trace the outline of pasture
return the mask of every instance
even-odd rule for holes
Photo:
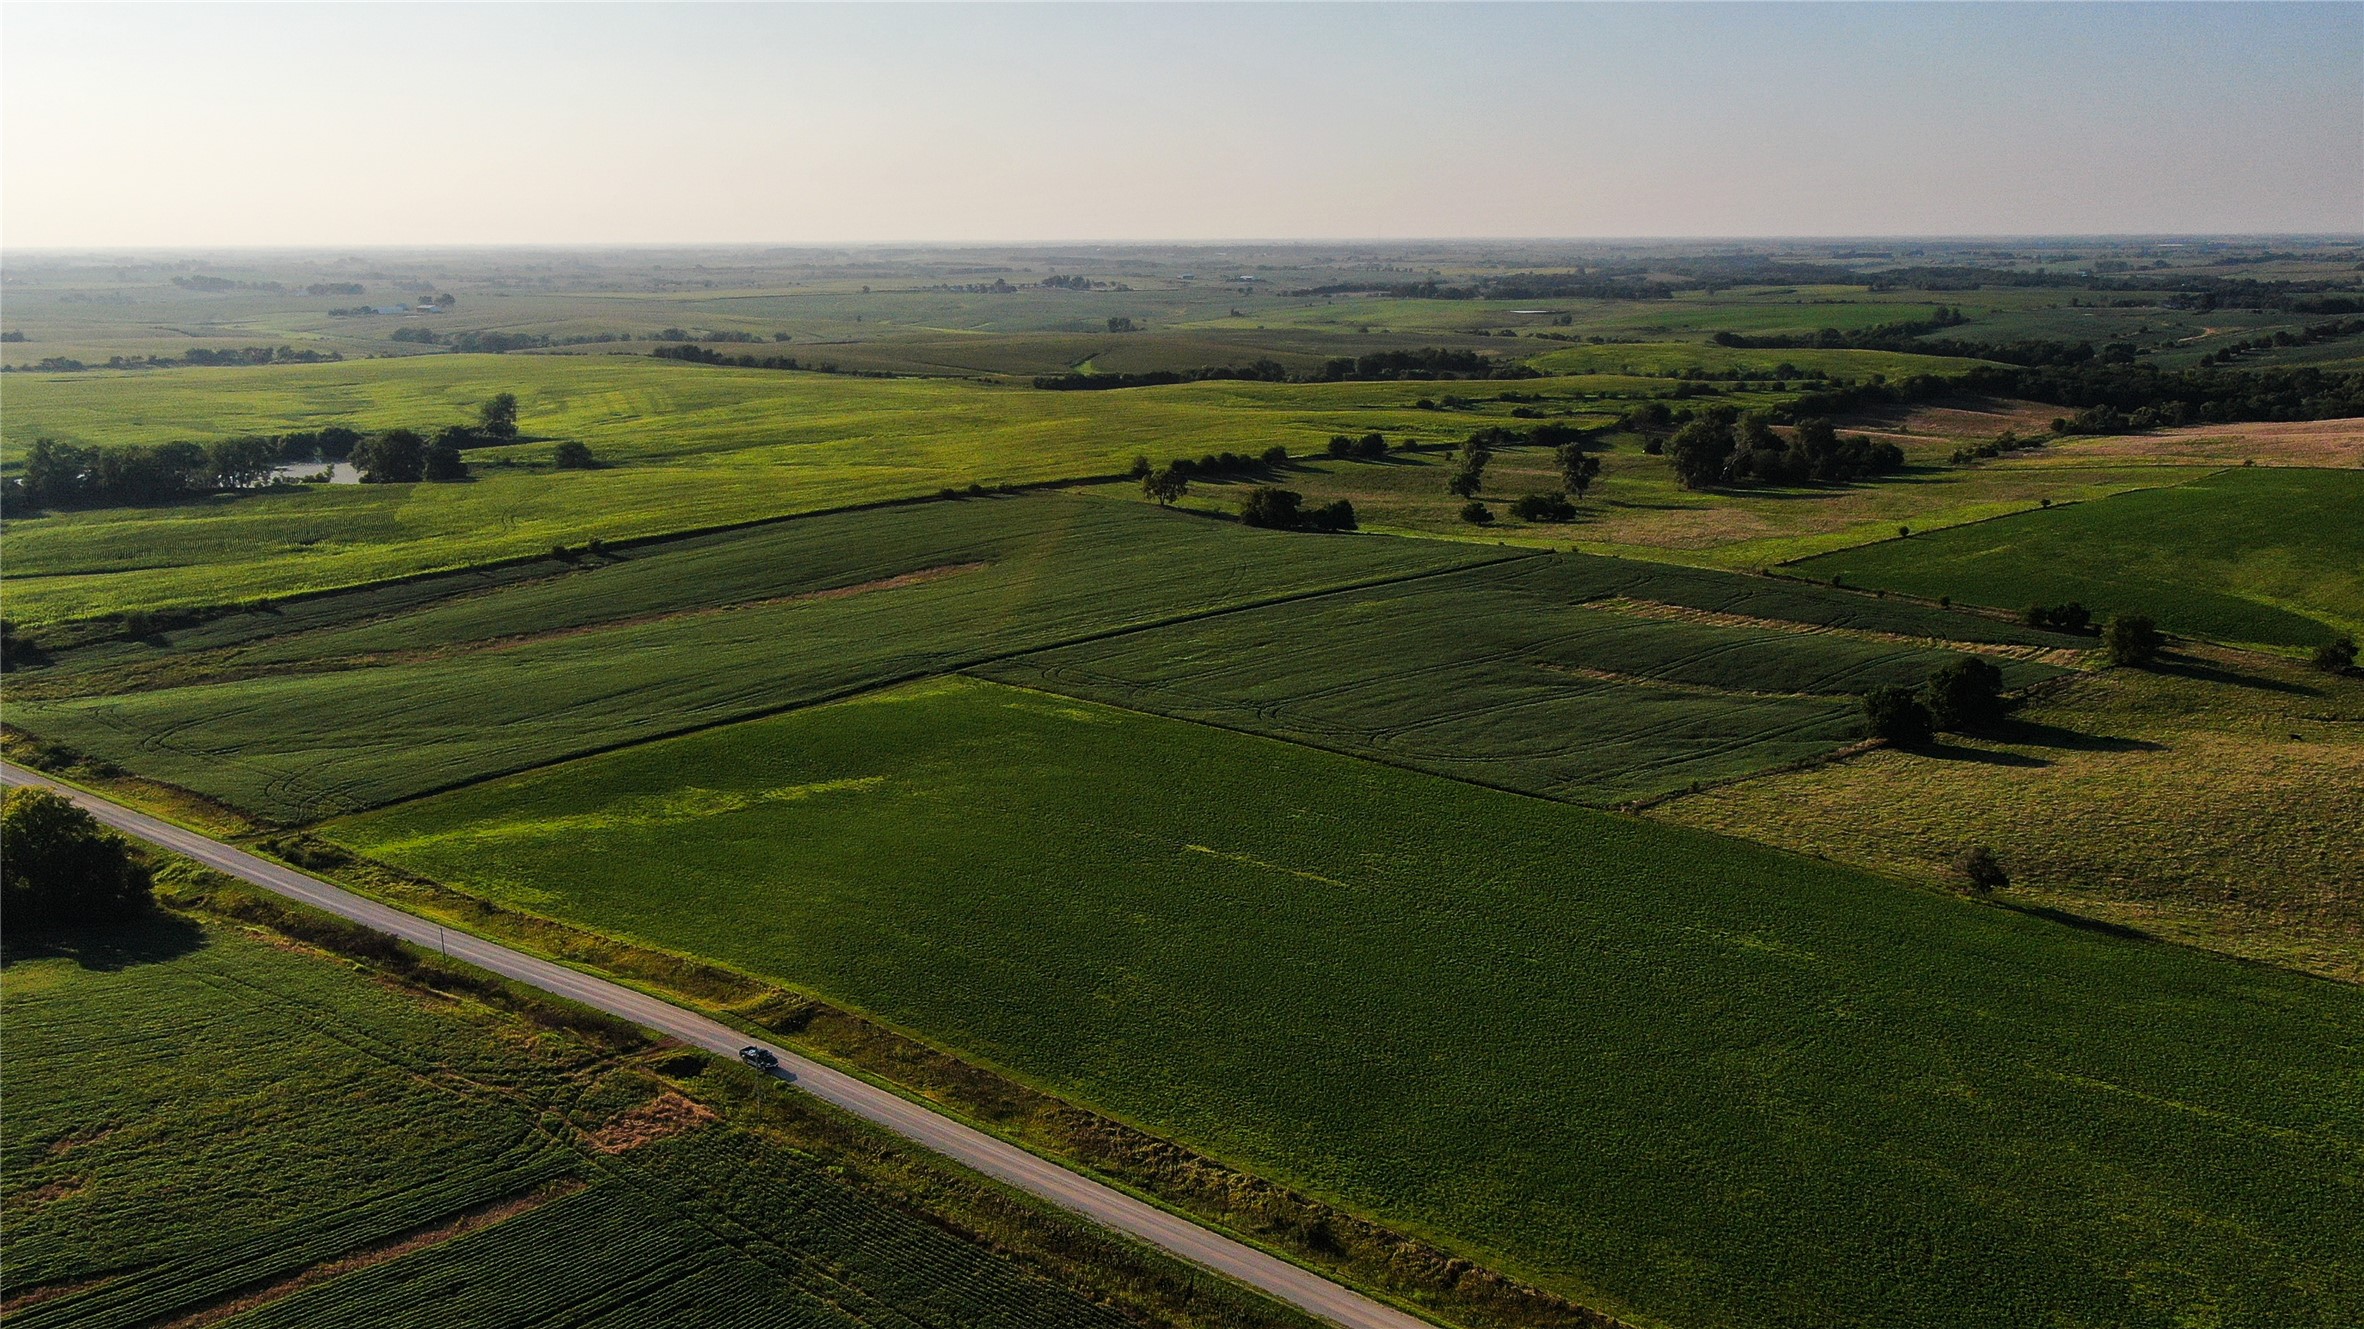
[[[2364,813],[2353,793],[2364,786],[2364,684],[2252,654],[2196,647],[2155,670],[2104,670],[2046,690],[1993,735],[1949,737],[1935,756],[1886,749],[1839,763],[1737,783],[1660,804],[1651,815],[1909,878],[1948,883],[1957,857],[1974,843],[1994,849],[2012,879],[2012,898],[2057,906],[2157,935],[2364,983]]]
[[[735,1068],[595,1044],[462,999],[371,981],[346,961],[228,924],[166,915],[140,930],[81,937],[66,950],[32,948],[17,936],[0,981],[11,1050],[5,1208],[0,1213],[10,1324],[34,1327],[206,1322],[233,1317],[238,1325],[580,1325],[797,1323],[841,1329],[859,1326],[1122,1326],[1134,1321],[1099,1303],[1108,1285],[1052,1281],[1061,1243],[1106,1244],[1053,1218],[995,1211],[1009,1203],[817,1108],[784,1102]],[[1207,1302],[1207,1323],[1225,1322],[1221,1294]]]
[[[1861,738],[1860,694],[1879,684],[1916,685],[1954,656],[1948,642],[1984,642],[2020,658],[2087,642],[1977,617],[1765,579],[1581,556],[1542,556],[1234,613],[992,662],[977,668],[986,677],[1269,736],[1523,792],[1596,804],[1641,798],[1821,755]],[[2059,672],[2030,658],[2001,659],[2007,686],[2020,687]]]
[[[2140,491],[1826,554],[1790,565],[1797,574],[2007,609],[2075,599],[2103,614],[2148,613],[2166,630],[2231,642],[2305,649],[2345,632],[2364,633],[2364,484],[2364,471],[2243,466],[2170,488]]]
[[[2364,1291],[2364,1200],[2352,1165],[2364,1128],[2351,1080],[2364,1003],[2352,989],[2174,947],[2137,944],[1703,834],[1486,790],[1298,747],[996,685],[947,680],[600,757],[335,823],[326,836],[403,869],[589,927],[787,980],[1057,1091],[1609,1310],[1685,1327],[2017,1323],[2341,1325]]]
[[[539,576],[467,576],[333,596],[214,621],[151,643],[112,643],[63,655],[52,671],[12,674],[10,724],[279,822],[307,820],[630,742],[798,705],[993,658],[1207,612],[1482,561],[1499,552],[1437,542],[1263,532],[1138,505],[1045,495],[948,501],[807,519],[538,567]]]

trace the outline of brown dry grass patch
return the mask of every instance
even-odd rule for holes
[[[629,1151],[694,1129],[719,1119],[719,1114],[709,1107],[672,1090],[667,1090],[649,1102],[619,1114],[598,1130],[587,1135],[587,1142],[595,1152],[612,1155]]]
[[[2269,422],[2191,426],[2129,435],[2065,440],[2049,445],[2046,450],[2079,460],[2143,461],[2176,464],[2238,465],[2249,461],[2261,466],[2307,467],[2345,469],[2364,467],[2364,418],[2298,422]]]
[[[1646,618],[1714,626],[1778,631],[1801,635],[1828,635],[1873,642],[1933,647],[2074,668],[2084,664],[2088,653],[2079,649],[1975,642],[1815,624],[1695,608],[1645,600],[1613,597],[1584,603],[1584,607]]]

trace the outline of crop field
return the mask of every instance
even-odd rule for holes
[[[2028,656],[2085,642],[1991,620],[1774,580],[1578,556],[1544,556],[1212,618],[993,662],[977,671],[995,679],[1275,737],[1535,794],[1598,804],[1646,796],[1824,754],[1862,737],[1859,696],[1877,684],[1915,685],[1953,656],[1941,640],[1989,642]],[[2049,664],[2002,659],[2007,686],[2021,686],[2059,672]]]
[[[2364,501],[2364,471],[2253,467],[2230,470],[2171,488],[2139,492],[1841,551],[1794,564],[1800,574],[2004,608],[2076,599],[2102,613],[2146,613],[2168,630],[2227,641],[2306,649],[2344,632],[2364,632]]]
[[[85,675],[69,653],[45,688],[40,673],[12,675],[11,724],[278,821],[301,821],[645,738],[809,702],[987,659],[1217,609],[1456,566],[1499,554],[1440,542],[1262,532],[1142,506],[1047,496],[958,500],[802,520],[585,561],[568,571],[481,588],[482,578],[452,578],[443,598],[421,598],[421,587],[364,591],[218,621],[177,634],[188,648],[116,643],[94,650]]]
[[[2364,813],[2353,793],[2364,786],[2364,684],[2256,656],[2200,647],[2158,670],[2107,670],[2045,692],[1992,736],[1950,738],[1935,757],[1884,749],[1827,766],[1730,785],[1661,804],[1652,815],[1910,878],[1945,882],[1958,855],[1974,843],[1993,847],[2012,876],[2013,895],[2164,936],[2364,983]]]
[[[11,1044],[4,1239],[10,1324],[100,1326],[228,1320],[240,1325],[809,1324],[819,1326],[1121,1326],[1132,1321],[924,1217],[863,1176],[886,1146],[840,1125],[868,1155],[850,1171],[814,1130],[800,1140],[734,1120],[654,1075],[644,1062],[479,1006],[372,983],[338,959],[169,915],[137,932],[90,939],[71,954],[12,954],[0,980]],[[957,1224],[960,1183],[936,1192]]]
[[[1139,454],[1161,461],[1220,452],[1319,452],[1333,434],[1377,431],[1441,441],[1507,418],[1507,407],[1449,417],[1410,408],[1434,383],[1265,384],[1213,383],[1099,393],[1044,392],[943,380],[885,380],[690,365],[638,357],[442,356],[305,366],[10,377],[7,440],[11,458],[41,435],[90,444],[202,439],[348,423],[362,428],[461,422],[494,393],[515,391],[530,442],[470,451],[476,477],[461,485],[299,486],[157,507],[80,510],[11,522],[11,618],[21,626],[137,608],[234,603],[544,552],[555,545],[645,536],[933,493],[945,488],[1121,475]],[[584,440],[607,467],[587,472],[548,469],[553,438]],[[1521,383],[1530,391],[1599,397],[1602,383],[1580,379]]]
[[[1302,492],[1312,504],[1348,499],[1366,530],[1481,542],[1546,547],[1705,566],[1750,569],[1893,537],[1899,524],[1922,531],[2034,509],[2047,500],[2062,503],[2197,479],[2201,471],[2160,465],[2147,458],[2009,459],[1966,468],[1938,465],[1959,443],[1949,436],[1894,435],[1913,463],[1905,472],[1858,484],[1698,490],[1682,489],[1664,458],[1647,454],[1635,436],[1611,435],[1597,452],[1602,473],[1570,522],[1526,522],[1513,515],[1509,504],[1522,494],[1556,492],[1565,484],[1548,449],[1516,447],[1497,450],[1485,472],[1483,498],[1494,520],[1479,526],[1461,518],[1463,500],[1447,491],[1453,460],[1442,452],[1398,453],[1376,461],[1302,460],[1274,478],[1195,482],[1180,506],[1233,515],[1253,484],[1273,483]],[[1081,492],[1125,499],[1140,497],[1130,483],[1082,487]]]
[[[1478,788],[1270,741],[990,684],[948,680],[600,757],[332,824],[328,836],[386,862],[550,915],[788,980],[1178,1139],[1417,1231],[1603,1308],[1682,1326],[2067,1323],[2336,1325],[2364,1294],[2364,1200],[2352,1165],[2364,1128],[2351,1081],[2364,1004],[2354,989],[2174,947],[2135,943],[1707,835]]]

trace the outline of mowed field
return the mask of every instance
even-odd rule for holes
[[[1335,434],[1477,427],[1409,409],[1434,384],[1211,384],[1105,393],[1056,393],[938,379],[887,380],[702,366],[633,357],[438,356],[271,368],[10,376],[6,445],[11,461],[42,435],[85,444],[145,443],[348,426],[427,428],[465,421],[496,392],[516,392],[528,443],[470,451],[476,477],[463,484],[295,487],[159,507],[83,510],[11,522],[10,615],[20,626],[136,608],[228,604],[544,552],[553,546],[661,534],[965,488],[1122,474],[1143,453],[1157,461],[1222,452],[1317,451]],[[549,470],[552,439],[580,439],[608,466],[591,472]]]
[[[9,1323],[29,1328],[225,1323],[243,1326],[812,1325],[831,1329],[1055,1325],[1115,1329],[1135,1321],[1007,1255],[1043,1240],[1095,1242],[938,1168],[735,1068],[552,1030],[472,1001],[382,982],[276,935],[167,915],[138,930],[79,937],[68,951],[46,952],[16,934],[0,983],[10,1045],[4,1239]],[[987,1215],[989,1238],[963,1228],[964,1206]]]
[[[1500,556],[1497,551],[1373,536],[1311,536],[1257,531],[1148,507],[1045,495],[948,501],[801,520],[562,564],[511,581],[473,577],[336,596],[214,621],[147,644],[114,642],[63,655],[49,671],[12,674],[10,724],[277,821],[307,820],[605,748],[1209,610],[1448,568]]]
[[[979,669],[990,677],[1153,712],[1266,734],[1500,787],[1596,804],[1653,795],[1827,753],[1862,737],[1860,695],[1879,684],[1914,686],[1957,655],[1948,643],[1987,643],[2014,688],[2052,676],[2088,642],[1986,618],[1764,578],[1575,555],[1542,555],[1003,659]]]
[[[2004,608],[2077,600],[2102,614],[2144,613],[2169,630],[2230,642],[2304,648],[2364,629],[2364,471],[2257,467],[2228,470],[2181,486],[2130,494],[1840,551],[1792,565],[1802,575]]]
[[[329,825],[327,837],[398,867],[599,930],[783,978],[1089,1104],[1414,1230],[1602,1308],[1685,1327],[1892,1324],[2344,1325],[2364,1292],[2364,1200],[2355,1166],[2364,1126],[2353,1084],[2364,1002],[2353,989],[2182,948],[2134,943],[1712,836],[1493,791],[1266,740],[997,685],[946,680],[570,764]]]
[[[1955,859],[1974,843],[1992,848],[2013,880],[2011,899],[2058,907],[2169,937],[2364,983],[2364,749],[2364,680],[2344,679],[2253,653],[2194,646],[2153,669],[2097,671],[2044,691],[1993,735],[1951,737],[1931,754],[1884,749],[1822,767],[1742,782],[1661,804],[1652,815],[1911,878],[1950,882]]]

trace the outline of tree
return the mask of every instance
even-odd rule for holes
[[[37,506],[54,506],[71,503],[80,496],[96,457],[95,450],[60,444],[51,438],[35,438],[27,453],[22,470],[22,484],[28,501]]]
[[[512,439],[517,436],[518,403],[514,393],[502,392],[485,402],[480,409],[480,426],[483,433],[493,438]]]
[[[425,472],[427,445],[417,433],[406,429],[394,429],[366,438],[352,449],[351,461],[359,472],[361,483],[412,483],[421,480]]]
[[[1691,490],[1705,489],[1724,479],[1735,448],[1733,429],[1729,422],[1713,418],[1701,418],[1687,423],[1670,437],[1665,444],[1665,454],[1671,462],[1679,483]]]
[[[2103,632],[2104,650],[2112,664],[2123,666],[2144,666],[2155,660],[2163,646],[2163,638],[2151,617],[2138,614],[2127,614],[2113,617]]]
[[[1473,435],[1462,444],[1455,457],[1453,470],[1448,481],[1449,492],[1465,499],[1473,499],[1482,487],[1484,470],[1491,459],[1492,449],[1481,435]]]
[[[560,442],[554,449],[553,462],[558,469],[573,470],[583,470],[594,469],[597,465],[596,459],[587,445],[579,441],[569,440]]]
[[[1188,476],[1172,464],[1144,475],[1141,482],[1144,495],[1157,501],[1161,507],[1169,506],[1187,492],[1189,484]]]
[[[1304,520],[1301,511],[1302,495],[1295,491],[1260,485],[1252,490],[1241,504],[1240,519],[1243,524],[1252,527],[1281,530],[1295,529]]]
[[[266,438],[245,437],[214,441],[206,447],[206,472],[214,487],[225,489],[248,488],[266,482],[278,465],[278,448]]]
[[[150,902],[152,885],[149,873],[122,839],[100,827],[90,815],[57,794],[42,788],[11,788],[0,803],[0,899],[10,928],[84,926],[121,920],[142,911]]]
[[[1927,743],[1935,730],[1929,711],[1912,690],[1893,685],[1881,685],[1864,694],[1863,705],[1866,728],[1871,737],[1910,748]]]
[[[1992,725],[2003,717],[2002,673],[1993,663],[1975,656],[1964,656],[1934,671],[1925,685],[1926,706],[1935,728],[1956,732],[1975,731]]]
[[[1567,491],[1580,498],[1584,497],[1590,486],[1600,475],[1601,461],[1585,451],[1581,442],[1569,442],[1559,445],[1556,451],[1556,460]]]
[[[425,450],[421,477],[428,482],[452,482],[467,479],[468,467],[458,444],[448,438],[440,438]]]
[[[1514,501],[1511,506],[1512,514],[1525,522],[1565,522],[1574,520],[1578,513],[1563,493],[1527,494]]]
[[[1459,515],[1463,521],[1473,524],[1487,524],[1495,519],[1490,509],[1484,502],[1472,498],[1463,505]]]
[[[1975,846],[1964,852],[1956,861],[1956,868],[1974,893],[1985,895],[2006,887],[2010,884],[2009,878],[1992,851],[1983,846]]]
[[[2312,654],[2310,662],[2315,669],[2334,674],[2343,674],[2354,669],[2359,654],[2358,645],[2352,637],[2342,635],[2334,640],[2318,646]]]
[[[1266,449],[1261,455],[1260,459],[1267,468],[1278,468],[1288,465],[1289,455],[1285,446],[1276,444]]]
[[[342,461],[349,458],[353,450],[363,439],[359,432],[343,426],[331,426],[320,430],[318,437],[319,452],[323,459],[332,462]]]

